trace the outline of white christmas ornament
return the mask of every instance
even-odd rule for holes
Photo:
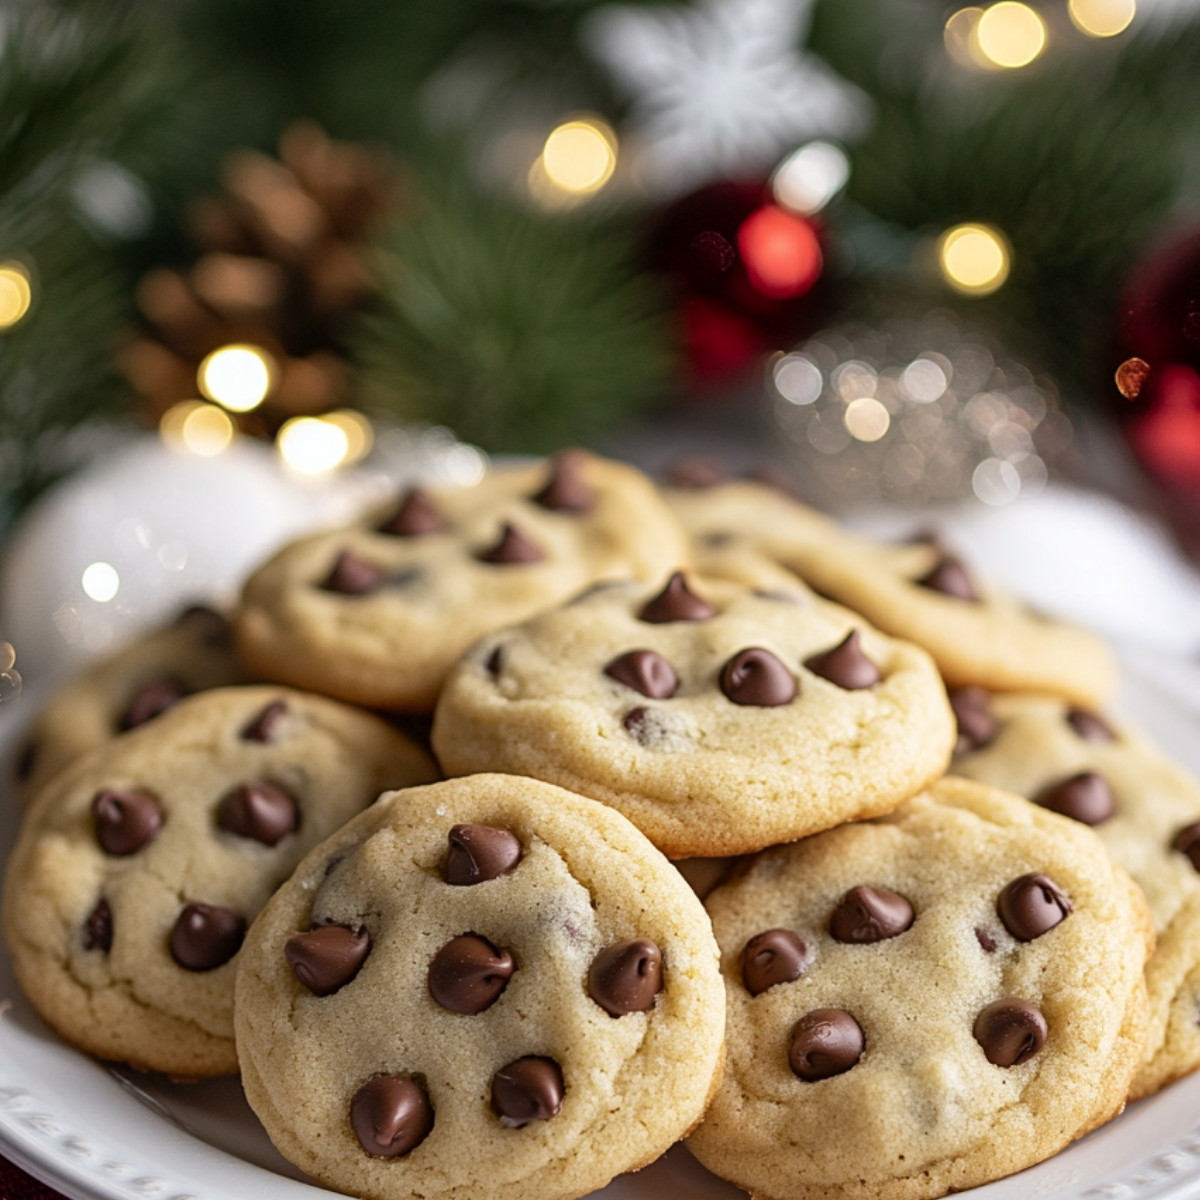
[[[341,523],[413,477],[468,482],[480,469],[479,453],[457,444],[442,430],[416,435],[397,430],[381,438],[383,452],[373,467],[308,479],[289,472],[269,445],[240,438],[213,458],[174,449],[150,434],[98,460],[46,494],[19,522],[0,565],[0,634],[15,647],[26,681],[62,676],[93,655],[103,653],[196,602],[232,603],[247,573],[281,544],[311,529]]]
[[[813,137],[849,138],[863,131],[869,104],[860,91],[837,76],[817,56],[798,50],[809,22],[813,0],[703,0],[690,8],[607,7],[597,11],[584,28],[589,48],[633,99],[632,128],[623,138],[623,151],[637,155],[637,171],[645,187],[662,197],[680,194],[715,178],[770,170],[784,152]]]

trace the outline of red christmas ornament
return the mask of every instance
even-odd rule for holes
[[[766,181],[714,183],[673,203],[658,217],[648,234],[646,254],[649,265],[675,288],[691,385],[702,387],[727,383],[755,367],[769,352],[786,349],[815,328],[824,310],[824,246],[820,228],[812,219],[791,213],[773,201]]]
[[[1162,481],[1200,497],[1200,230],[1192,230],[1165,243],[1134,271],[1124,291],[1118,322],[1118,357],[1114,378],[1123,402],[1129,441],[1146,467]]]

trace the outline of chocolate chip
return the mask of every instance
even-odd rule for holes
[[[1020,941],[1028,942],[1051,930],[1064,920],[1072,910],[1071,900],[1052,880],[1043,874],[1031,873],[1017,878],[1006,885],[997,898],[997,913],[1010,934]]]
[[[382,568],[350,550],[343,550],[338,556],[330,572],[319,586],[323,590],[346,595],[363,595],[376,591],[384,582],[384,572]]]
[[[190,693],[190,688],[179,679],[172,677],[164,677],[141,683],[118,722],[119,728],[125,731],[141,726],[173,706]]]
[[[849,1070],[860,1060],[865,1044],[863,1031],[853,1016],[841,1009],[829,1008],[811,1011],[799,1020],[793,1030],[789,1051],[789,1063],[793,1072],[804,1081],[813,1082],[841,1074]]]
[[[1097,714],[1089,710],[1073,706],[1067,712],[1066,719],[1077,735],[1085,741],[1096,743],[1108,743],[1116,740],[1115,731]]]
[[[958,737],[954,754],[962,754],[985,747],[995,738],[999,726],[990,709],[990,697],[986,690],[976,684],[948,690],[948,698],[957,722]]]
[[[110,905],[105,898],[101,896],[85,920],[81,935],[81,941],[85,950],[98,950],[107,954],[111,949],[113,933],[113,919]]]
[[[829,926],[830,934],[836,941],[853,944],[869,944],[893,938],[906,931],[912,925],[914,918],[913,908],[906,898],[890,890],[858,885],[847,892],[832,913]]]
[[[1115,811],[1115,801],[1111,788],[1104,777],[1094,771],[1084,771],[1049,785],[1032,798],[1041,806],[1086,824],[1094,826],[1112,817]]]
[[[580,472],[585,459],[584,453],[577,450],[565,450],[555,455],[549,462],[550,473],[546,484],[532,498],[534,503],[548,510],[555,511],[581,512],[590,510],[594,506],[596,497],[593,489],[584,481]]]
[[[645,706],[639,706],[629,710],[624,716],[622,722],[623,727],[635,741],[642,745],[648,745],[648,731],[646,725],[648,710]]]
[[[759,933],[748,941],[741,954],[741,972],[744,985],[751,995],[757,995],[777,984],[794,981],[805,974],[813,957],[804,942],[791,930],[776,928]]]
[[[318,925],[308,930],[291,935],[285,945],[285,959],[299,982],[317,996],[327,996],[336,992],[355,978],[366,959],[371,947],[370,933],[364,928],[353,929],[345,925],[331,923]]]
[[[652,650],[641,649],[628,652],[610,661],[603,670],[605,675],[649,698],[662,699],[671,697],[678,688],[678,678],[670,663],[661,655]]]
[[[815,674],[845,690],[860,690],[874,686],[882,678],[879,669],[863,652],[859,643],[859,630],[850,631],[843,640],[831,649],[812,656],[804,661],[804,665]]]
[[[118,856],[126,856],[136,853],[153,840],[162,825],[163,815],[156,798],[146,793],[104,788],[93,797],[92,810],[95,833],[98,843],[106,853]]]
[[[513,1128],[520,1128],[534,1121],[549,1119],[561,1110],[564,1093],[564,1084],[560,1068],[552,1058],[537,1056],[527,1056],[509,1063],[496,1072],[491,1081],[491,1107],[504,1125]]]
[[[991,1064],[1006,1068],[1025,1062],[1042,1048],[1048,1033],[1047,1023],[1038,1008],[1029,1002],[1009,997],[993,1002],[980,1011],[974,1023],[973,1034]]]
[[[1179,831],[1173,842],[1173,848],[1185,854],[1196,869],[1200,871],[1200,820],[1187,826]]]
[[[265,744],[273,744],[278,738],[281,724],[288,712],[288,704],[281,699],[268,704],[242,728],[239,735],[241,740]]]
[[[721,672],[720,687],[725,696],[735,704],[760,707],[772,707],[788,704],[794,699],[798,691],[795,679],[779,659],[765,649],[751,648],[740,652],[727,662]]]
[[[246,920],[242,915],[222,906],[194,902],[186,905],[175,922],[169,942],[172,957],[183,968],[194,971],[206,971],[222,966],[235,956],[243,941],[246,929]]]
[[[398,537],[419,537],[442,531],[446,528],[446,522],[434,505],[427,492],[418,487],[413,487],[403,497],[393,514],[376,527],[376,531],[382,534]]]
[[[428,972],[428,989],[434,1000],[449,1011],[465,1014],[477,1014],[486,1010],[499,998],[516,968],[512,955],[506,950],[498,949],[487,940],[470,932],[453,938],[440,949],[431,961]]]
[[[280,840],[299,826],[299,809],[293,797],[277,786],[263,781],[250,781],[236,786],[223,796],[217,808],[217,825],[223,830],[268,846],[275,846]]]
[[[691,591],[682,572],[674,572],[661,591],[645,603],[638,614],[640,620],[647,623],[670,623],[680,621],[696,621],[708,619],[717,614],[714,607]]]
[[[504,663],[504,650],[501,645],[497,645],[492,649],[487,658],[485,664],[485,668],[490,676],[494,679],[497,679],[501,673]]]
[[[588,989],[590,997],[613,1017],[651,1009],[662,986],[662,955],[658,947],[646,938],[610,946],[600,951],[591,964],[588,974]]]
[[[454,825],[448,833],[449,851],[445,868],[445,881],[457,887],[478,884],[511,872],[521,861],[523,851],[520,841],[510,830],[478,823]]]
[[[495,565],[513,565],[530,564],[544,560],[545,556],[539,547],[535,544],[512,523],[506,523],[503,527],[500,537],[494,545],[477,553],[475,557],[480,561]]]
[[[207,605],[197,604],[185,608],[176,619],[176,625],[189,627],[205,645],[223,648],[232,644],[232,630],[229,620],[221,613]]]
[[[998,943],[989,931],[981,927],[976,927],[974,931],[977,940],[981,948],[987,953],[993,953],[997,948]]]
[[[395,1075],[377,1074],[361,1086],[353,1098],[350,1108],[350,1123],[361,1146],[370,1155],[387,1158],[400,1157],[412,1151],[428,1136],[434,1124],[434,1112],[425,1091],[412,1079]]]
[[[929,572],[915,581],[917,585],[956,599],[969,602],[976,602],[979,598],[963,565],[957,558],[944,554]]]
[[[698,455],[686,457],[677,461],[666,470],[665,483],[671,487],[700,490],[715,487],[728,480],[728,474],[720,462],[713,458]]]

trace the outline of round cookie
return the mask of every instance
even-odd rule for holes
[[[994,696],[969,691],[951,696],[962,717],[961,749],[953,768],[957,773],[1003,787],[1091,825],[1116,861],[1132,875],[1147,897],[1157,932],[1157,947],[1146,968],[1150,1013],[1145,1059],[1131,1087],[1131,1099],[1148,1095],[1200,1065],[1200,783],[1140,734],[1054,697],[1025,694]]]
[[[154,721],[86,755],[44,788],[29,807],[6,872],[3,923],[18,981],[45,1020],[69,1042],[99,1057],[185,1078],[236,1072],[232,1009],[237,952],[246,926],[307,850],[369,804],[387,787],[433,780],[438,774],[425,752],[378,718],[325,699],[274,687],[215,689],[181,701]]]
[[[494,769],[541,778],[595,798],[621,811],[671,858],[740,854],[893,808],[943,772],[956,736],[943,685],[930,658],[917,647],[885,637],[845,610],[820,600],[801,586],[760,591],[744,580],[690,579],[678,572],[664,584],[621,583],[594,588],[563,607],[483,638],[465,655],[448,680],[433,721],[434,752],[449,776]]]
[[[619,813],[545,783],[487,774],[399,792],[382,800],[309,855],[253,924],[239,970],[236,999],[237,1042],[246,1096],[282,1154],[326,1186],[373,1200],[415,1195],[430,1200],[564,1200],[601,1188],[616,1174],[648,1164],[697,1122],[711,1091],[722,1053],[724,1001],[711,931],[702,907],[681,877]]]
[[[289,545],[253,574],[245,586],[236,624],[238,647],[249,667],[263,676],[371,707],[430,713],[445,675],[465,647],[488,630],[521,620],[602,578],[646,578],[687,560],[689,541],[651,483],[634,468],[578,451],[567,451],[546,462],[490,472],[477,486],[410,490],[397,506],[369,514],[354,526],[308,537]]]
[[[17,760],[18,794],[27,801],[46,781],[81,754],[149,721],[190,693],[245,682],[245,675],[234,653],[230,626],[225,616],[210,608],[198,605],[185,610],[175,620],[88,667],[55,692],[32,725]]]
[[[1110,651],[1100,638],[1078,627],[1038,616],[1020,602],[969,573],[962,563],[932,538],[897,544],[881,543],[852,532],[772,486],[752,481],[733,481],[702,487],[665,489],[668,503],[700,546],[747,543],[794,571],[818,592],[858,613],[884,632],[916,642],[933,656],[949,686],[980,685],[995,691],[1034,690],[1062,695],[1084,705],[1104,704],[1115,691],[1116,672]]]
[[[845,826],[763,854],[706,900],[721,951],[728,1000],[725,1079],[689,1147],[704,1165],[757,1197],[793,1200],[924,1200],[979,1185],[1037,1163],[1121,1110],[1140,1052],[1146,1012],[1142,971],[1150,937],[1143,899],[1088,829],[977,782],[946,779],[885,818]]]

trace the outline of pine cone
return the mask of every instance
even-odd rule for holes
[[[365,252],[367,238],[397,203],[399,189],[395,165],[382,153],[357,144],[333,142],[319,127],[303,121],[288,127],[280,141],[280,161],[254,151],[235,151],[223,165],[224,194],[196,202],[190,220],[191,232],[202,253],[192,266],[181,271],[163,267],[149,272],[139,283],[135,300],[149,328],[124,347],[120,365],[142,398],[145,417],[155,423],[175,403],[198,395],[197,369],[207,354],[230,343],[247,343],[264,349],[276,362],[275,384],[262,406],[237,418],[242,431],[271,436],[289,416],[322,413],[343,404],[347,375],[342,340],[347,320],[363,307],[376,290]]]

